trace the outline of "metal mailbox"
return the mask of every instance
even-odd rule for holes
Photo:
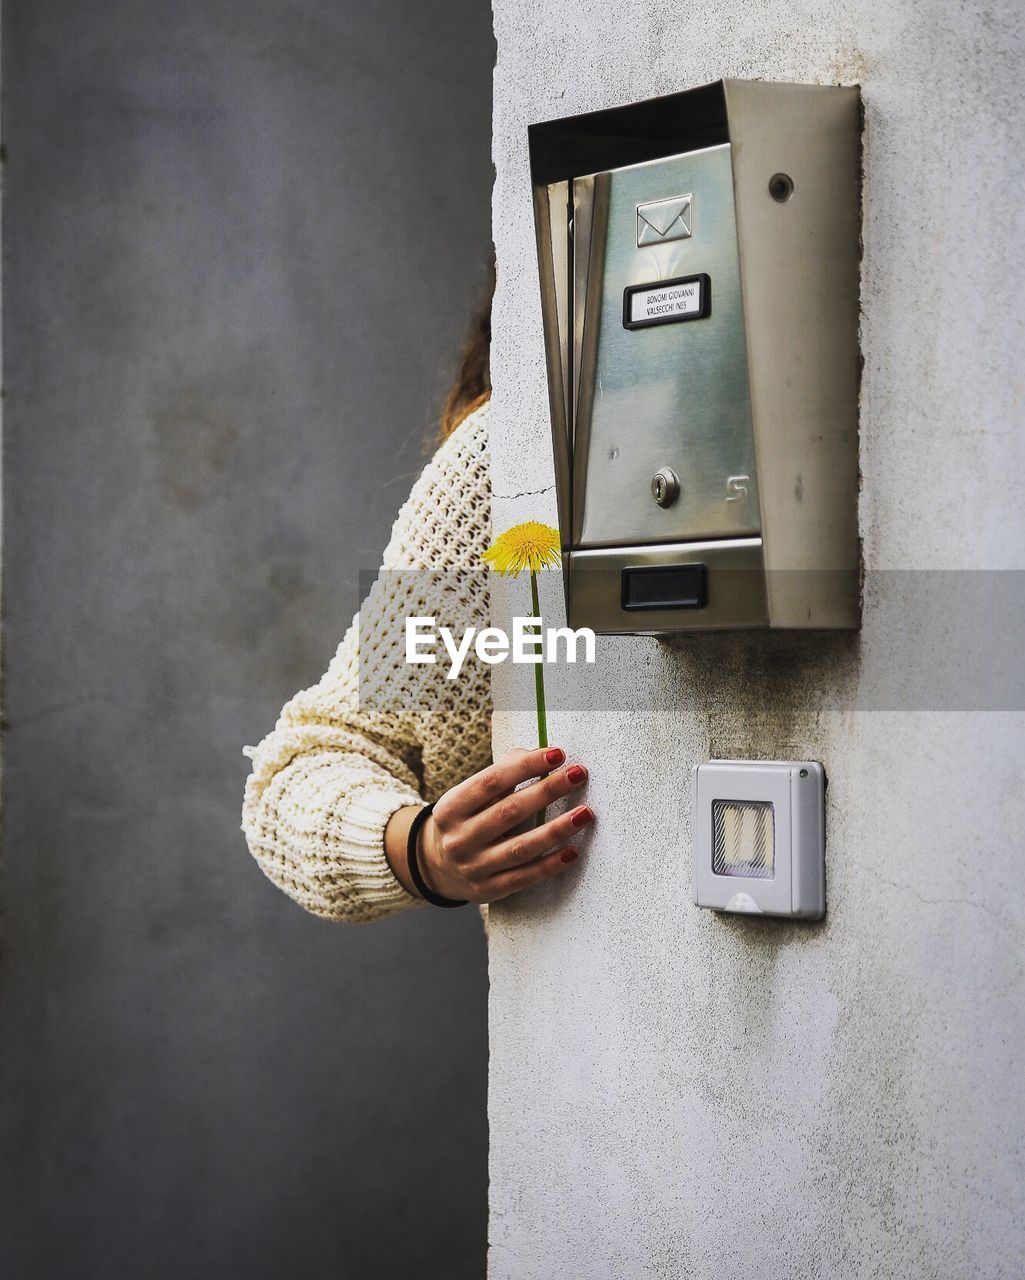
[[[565,585],[569,623],[605,633],[656,633],[735,628],[851,629],[859,626],[858,451],[860,200],[860,96],[856,89],[728,80],[672,96],[530,126],[529,140]]]

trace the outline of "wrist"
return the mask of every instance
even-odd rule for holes
[[[468,904],[468,899],[450,896],[445,892],[440,892],[428,883],[424,873],[424,861],[421,855],[421,837],[423,830],[431,821],[433,813],[433,804],[422,808],[413,819],[407,835],[407,864],[409,875],[421,897],[433,906],[441,908],[453,908]],[[443,841],[439,834],[431,843],[436,852],[443,854]],[[435,881],[440,880],[435,863]]]
[[[386,825],[384,836],[384,847],[385,855],[393,874],[406,892],[412,897],[420,900],[421,896],[409,874],[406,854],[408,834],[413,821],[422,806],[418,805],[410,805],[401,808],[394,812]]]
[[[437,825],[432,814],[428,817],[420,828],[418,847],[418,864],[422,878],[431,892],[445,896],[451,896],[443,886],[446,878],[444,874],[444,853],[441,847]]]

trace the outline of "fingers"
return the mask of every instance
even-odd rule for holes
[[[494,876],[488,881],[484,901],[497,901],[559,875],[575,862],[579,853],[571,847],[560,847],[534,862]]]
[[[514,868],[530,863],[556,846],[563,846],[594,822],[594,813],[589,807],[582,805],[545,823],[540,827],[512,835],[493,846],[481,860],[475,869],[476,875],[486,880]]]
[[[516,827],[548,806],[582,787],[588,779],[587,769],[579,763],[564,769],[560,769],[498,800],[478,814],[465,820],[466,835],[475,846],[482,847],[495,843]]]
[[[479,812],[508,795],[524,782],[547,774],[565,761],[565,753],[558,746],[531,750],[517,749],[509,752],[487,768],[454,787],[445,795],[446,813],[455,818],[462,818]]]
[[[572,794],[588,781],[588,771],[577,763],[563,769],[565,751],[552,747],[533,750],[514,750],[439,798],[422,837],[422,856],[438,879],[443,872],[460,890],[444,894],[483,903],[498,900],[562,872],[576,860],[579,852],[566,843],[594,822],[594,812],[583,804],[535,828],[528,821],[547,806]]]

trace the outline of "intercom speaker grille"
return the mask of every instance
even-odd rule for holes
[[[712,869],[715,874],[751,878],[770,879],[774,878],[774,805],[770,802],[714,800],[712,804]]]

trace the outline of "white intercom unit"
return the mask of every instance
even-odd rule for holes
[[[693,769],[693,894],[696,905],[718,911],[818,919],[825,913],[824,810],[825,777],[822,765],[814,761],[781,762],[712,760]]]
[[[858,453],[860,198],[860,99],[858,89],[728,80],[676,95],[530,126],[529,140],[565,585],[569,623],[604,633],[653,633],[736,628],[850,629],[859,626]]]

